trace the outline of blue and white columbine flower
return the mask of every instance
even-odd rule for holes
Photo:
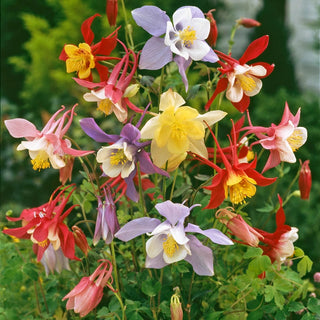
[[[210,31],[210,23],[205,17],[202,11],[198,8],[194,6],[184,6],[175,11],[173,15],[173,24],[170,20],[166,12],[155,6],[143,6],[132,11],[132,15],[136,23],[153,36],[146,43],[142,50],[139,63],[139,69],[157,70],[161,68],[171,61],[175,61],[179,67],[179,71],[181,75],[187,91],[188,89],[188,83],[185,72],[188,66],[191,64],[192,60],[197,61],[201,60],[213,63],[219,60],[217,56],[205,40],[208,36]],[[173,53],[177,55],[173,59]]]
[[[145,267],[150,268],[160,269],[169,264],[183,260],[189,262],[198,275],[212,276],[214,274],[213,267],[213,256],[212,251],[209,247],[205,246],[193,235],[185,234],[188,233],[198,233],[204,235],[209,238],[212,242],[223,245],[233,245],[232,241],[220,231],[216,229],[211,229],[203,230],[198,226],[190,223],[184,228],[184,221],[194,207],[199,205],[194,205],[190,208],[182,204],[174,203],[169,200],[155,206],[156,210],[167,219],[163,222],[155,218],[144,217],[133,220],[124,225],[114,236],[123,241],[128,241],[145,233],[152,237],[146,242],[146,251],[147,255]]]

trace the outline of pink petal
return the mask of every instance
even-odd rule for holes
[[[15,119],[5,120],[4,122],[11,136],[15,138],[20,138],[24,137],[29,138],[33,138],[35,137],[40,133],[32,123],[27,120],[21,118],[17,118]]]

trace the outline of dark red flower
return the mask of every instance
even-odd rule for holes
[[[301,164],[301,159],[300,161],[301,165],[301,169],[299,179],[299,186],[301,197],[301,199],[308,200],[309,198],[310,193],[312,184],[312,178],[311,171],[309,167],[309,160],[307,160],[302,163]]]

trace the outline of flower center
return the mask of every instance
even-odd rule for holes
[[[255,89],[256,85],[254,79],[245,74],[240,74],[235,77],[239,80],[241,88],[245,91],[253,91]]]
[[[179,245],[177,243],[171,235],[169,235],[165,240],[163,243],[163,248],[165,253],[168,257],[172,257],[177,250],[179,249]]]
[[[110,159],[110,163],[112,166],[117,165],[124,165],[128,160],[125,154],[123,149],[119,149],[116,151],[111,153]]]
[[[241,203],[239,204],[243,203],[245,198],[248,197],[250,198],[256,194],[255,180],[248,178],[253,181],[249,181],[247,177],[243,177],[240,182],[237,183],[230,186],[229,185],[230,195],[230,199],[232,203],[236,204]]]
[[[49,241],[47,238],[46,240],[39,242],[37,242],[38,245],[42,247],[44,247],[48,245]]]
[[[48,160],[48,155],[45,151],[41,150],[40,150],[35,158],[31,160],[31,164],[33,165],[33,169],[36,170],[40,171],[41,169],[45,169],[50,167],[50,164]]]
[[[295,129],[293,133],[291,135],[287,140],[293,152],[297,151],[304,143],[304,136],[302,132],[298,129]]]
[[[181,40],[182,40],[185,47],[190,48],[190,47],[193,43],[194,40],[196,40],[196,31],[194,30],[189,26],[188,27],[179,32],[179,36]]]
[[[99,110],[106,114],[107,115],[109,115],[112,111],[113,104],[110,99],[106,98],[108,99],[104,99],[98,102],[98,110]]]

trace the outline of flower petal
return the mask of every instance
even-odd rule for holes
[[[169,47],[164,44],[164,40],[165,39],[161,38],[151,37],[145,44],[142,50],[139,63],[139,69],[158,70],[164,66],[168,63],[172,61],[172,53]]]
[[[158,37],[166,32],[166,27],[167,21],[170,21],[170,19],[166,13],[166,12],[155,6],[147,5],[140,8],[135,9],[131,12],[134,20],[137,24],[153,36]]]
[[[146,251],[147,255],[151,258],[155,258],[157,256],[162,252],[163,252],[163,242],[166,238],[166,235],[164,234],[158,234],[156,235],[151,237],[146,243]]]
[[[124,225],[115,235],[115,237],[125,242],[145,233],[151,232],[162,222],[159,220],[154,218],[144,217],[143,218],[139,218],[131,221]]]
[[[183,219],[190,215],[190,209],[182,204],[178,203],[173,203],[172,201],[168,200],[167,201],[160,203],[156,204],[155,207],[159,213],[163,216],[174,226],[180,219]]]
[[[33,138],[37,136],[40,133],[32,123],[27,120],[20,118],[15,118],[17,119],[13,119],[5,120],[4,122],[11,136],[15,138],[20,138],[24,137],[29,138]]]

